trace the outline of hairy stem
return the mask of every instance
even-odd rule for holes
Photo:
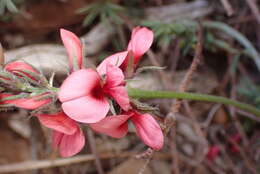
[[[240,109],[244,110],[253,114],[260,117],[260,110],[248,104],[242,103],[234,100],[219,96],[216,96],[204,94],[200,94],[185,92],[162,91],[153,91],[143,90],[132,88],[128,88],[128,95],[131,97],[135,98],[152,99],[160,98],[163,99],[174,99],[172,98],[179,99],[186,99],[190,100],[203,101],[219,103],[229,105],[234,106]]]

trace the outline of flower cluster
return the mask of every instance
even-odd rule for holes
[[[62,111],[54,114],[34,114],[43,125],[53,130],[52,139],[53,147],[59,150],[61,156],[68,157],[76,154],[85,146],[85,138],[80,126],[87,125],[97,132],[102,133],[115,138],[122,138],[127,134],[129,120],[135,127],[136,133],[145,144],[156,150],[162,149],[163,143],[163,134],[161,128],[152,115],[146,113],[142,113],[134,108],[131,103],[126,88],[125,77],[131,77],[140,59],[150,47],[153,41],[153,32],[145,27],[136,27],[133,31],[128,46],[126,50],[112,55],[104,59],[96,69],[90,68],[85,68],[83,64],[83,47],[81,42],[77,36],[71,32],[63,29],[60,30],[61,38],[66,49],[68,56],[70,71],[69,75],[62,84],[58,92],[58,98],[61,103]],[[50,103],[51,99],[36,100],[43,95],[48,95],[48,91],[37,95],[29,97],[10,100],[8,98],[11,94],[0,94],[1,101],[0,104],[12,104],[18,107],[29,109],[34,109],[44,105]],[[13,62],[5,66],[5,70],[16,76],[23,76],[32,81],[37,81],[36,75],[40,73],[25,62]],[[109,115],[112,104],[118,105],[120,109],[116,110],[118,115]]]
[[[39,91],[40,92],[33,91],[35,92],[31,95],[27,95],[29,94],[23,92],[23,91],[32,87],[29,83],[24,84],[23,81],[30,82],[39,85],[44,79],[40,78],[42,77],[39,71],[38,71],[30,65],[22,61],[15,61],[5,65],[4,68],[5,73],[1,73],[0,78],[0,82],[2,82],[10,86],[7,86],[15,90],[15,94],[7,93],[0,93],[0,104],[3,105],[10,105],[21,108],[25,109],[32,110],[39,108],[51,102],[52,100],[49,94],[50,94],[47,90]]]

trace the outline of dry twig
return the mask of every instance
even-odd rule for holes
[[[239,146],[237,142],[236,142],[222,131],[222,133],[229,141],[234,147],[235,145],[236,150],[237,148],[238,150],[239,151],[241,156],[244,160],[242,160],[246,163],[245,164],[250,171],[254,174],[257,174],[258,173],[255,166],[253,161],[247,156],[247,154],[243,148]]]
[[[178,113],[181,106],[182,100],[175,100],[171,108],[171,112],[166,118],[164,122],[166,128],[165,131],[165,135],[167,135],[171,130],[171,137],[173,138],[172,141],[174,144],[171,145],[173,158],[172,165],[173,163],[173,170],[175,174],[179,174],[178,157],[176,146],[176,121],[176,120],[171,118],[177,113]],[[199,25],[198,40],[196,47],[194,58],[189,69],[186,74],[179,87],[178,91],[181,92],[185,92],[191,80],[192,75],[196,70],[201,58],[202,58],[203,32],[201,25]]]
[[[253,13],[258,23],[259,25],[260,23],[260,13],[258,7],[258,6],[255,0],[246,0],[246,1]]]
[[[228,16],[232,16],[234,13],[234,11],[231,5],[228,0],[221,0],[221,2],[225,9],[228,15]]]
[[[88,128],[87,131],[87,136],[89,141],[90,147],[92,153],[95,157],[95,163],[98,173],[99,174],[104,174],[104,170],[103,170],[101,162],[98,154],[96,148],[96,143],[94,135],[91,129]]]
[[[58,167],[85,162],[90,162],[95,160],[96,159],[95,155],[91,155],[87,154],[89,155],[80,155],[69,158],[62,158],[51,160],[52,159],[42,160],[29,161],[17,163],[12,164],[0,165],[0,173],[17,172],[32,170],[48,168]],[[125,158],[133,156],[138,152],[122,152],[119,154],[112,153],[100,154],[100,158],[102,159],[117,158]],[[154,157],[158,159],[170,159],[171,156],[168,154],[160,153],[156,153]]]
[[[3,66],[4,62],[4,53],[1,43],[0,44],[0,67]]]

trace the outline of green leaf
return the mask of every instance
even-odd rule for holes
[[[91,12],[91,11],[96,9],[97,8],[97,4],[93,3],[93,4],[88,5],[85,7],[79,8],[81,9],[76,10],[76,13],[80,13],[79,14],[83,13],[87,13]]]
[[[109,3],[107,4],[108,8],[112,9],[114,11],[118,11],[116,12],[123,11],[125,10],[125,8],[117,4],[111,3]]]
[[[18,11],[18,10],[12,1],[13,0],[6,0],[6,6],[9,11],[13,13],[17,13]]]
[[[81,8],[75,12],[80,13],[87,13],[87,15],[84,20],[83,23],[84,26],[90,25],[97,17],[99,17],[102,23],[110,23],[111,21],[111,20],[115,23],[119,24],[122,23],[122,20],[118,14],[119,13],[125,10],[124,8],[119,5],[109,1],[105,0],[101,0],[90,4],[88,4],[88,6]]]
[[[92,24],[94,20],[98,15],[98,13],[96,12],[92,12],[94,13],[89,13],[91,14],[87,15],[83,22],[83,26],[87,26],[91,24],[91,22]]]

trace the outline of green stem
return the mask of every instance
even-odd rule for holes
[[[204,94],[200,94],[184,92],[163,91],[153,91],[143,90],[132,88],[128,88],[128,95],[131,97],[135,98],[152,99],[158,98],[165,99],[170,99],[174,98],[179,99],[184,99],[202,101],[212,102],[219,103],[234,106],[238,108],[249,112],[256,115],[256,116],[260,116],[260,110],[250,105],[243,103],[230,99],[224,97],[208,95]]]

